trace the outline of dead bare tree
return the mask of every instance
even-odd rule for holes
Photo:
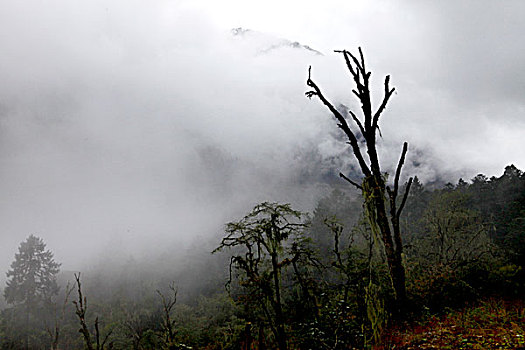
[[[163,327],[165,335],[165,341],[168,348],[175,348],[175,322],[172,318],[171,314],[177,300],[177,289],[172,281],[169,286],[170,294],[167,296],[165,295],[159,290],[156,291],[161,298],[164,315],[163,316]]]
[[[58,349],[58,345],[60,336],[60,328],[64,320],[66,307],[68,303],[71,294],[74,289],[74,285],[72,287],[68,281],[66,288],[63,302],[61,306],[60,312],[59,314],[57,310],[58,306],[57,302],[53,302],[54,324],[52,328],[46,321],[46,330],[50,337],[52,349],[54,350]]]
[[[97,316],[94,323],[95,335],[95,344],[93,344],[90,331],[86,321],[87,302],[87,298],[82,294],[80,277],[80,273],[74,274],[76,282],[78,294],[78,301],[72,301],[76,309],[76,314],[79,319],[81,327],[78,331],[83,335],[86,347],[89,350],[103,350],[112,331],[109,331],[101,342],[100,339],[99,320]],[[111,343],[109,347],[111,349]]]
[[[346,117],[324,96],[319,87],[311,78],[311,67],[309,68],[307,84],[312,90],[305,92],[307,98],[318,97],[336,118],[338,127],[345,133],[363,175],[361,184],[340,173],[341,177],[357,188],[362,191],[365,202],[365,210],[373,232],[383,243],[396,300],[396,311],[400,311],[406,300],[405,271],[402,261],[403,246],[400,232],[399,219],[407,198],[412,181],[412,177],[408,181],[399,207],[396,203],[399,191],[399,179],[409,144],[404,143],[400,158],[397,166],[392,188],[386,185],[386,176],[381,170],[377,152],[376,131],[381,136],[379,125],[379,120],[396,88],[390,88],[390,75],[386,76],[384,82],[384,95],[382,101],[375,111],[372,105],[370,86],[370,80],[371,72],[366,69],[363,51],[359,47],[359,59],[347,50],[334,52],[342,53],[347,67],[354,81],[356,89],[351,90],[361,104],[362,118],[360,119],[357,114],[350,110],[348,112],[365,142],[360,142],[350,127]],[[361,148],[365,148],[368,155],[368,162],[365,158]],[[386,203],[389,202],[389,211]]]

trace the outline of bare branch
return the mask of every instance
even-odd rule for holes
[[[358,47],[359,55],[360,53],[361,63],[363,71],[366,71],[365,64],[365,62],[363,52],[361,47]]]
[[[101,345],[101,349],[104,349],[104,347],[111,334],[113,333],[113,329],[111,329],[104,338],[104,340],[103,340]],[[110,342],[110,349],[112,344]]]
[[[350,56],[358,69],[362,73],[364,73],[364,68],[358,60],[351,52],[345,50],[344,49],[343,54],[348,55]],[[363,75],[364,77],[364,74]]]
[[[352,117],[355,122],[358,126],[360,131],[364,138],[365,136],[366,138],[365,130],[362,124],[355,114],[350,110],[348,110],[349,114],[351,114]]]
[[[99,325],[98,321],[99,321],[98,315],[95,320],[94,326],[95,330],[96,348],[96,349],[100,349],[100,336]]]
[[[391,96],[395,90],[395,88],[390,89],[389,86],[390,77],[388,74],[385,78],[385,90],[383,100],[380,106],[374,115],[373,120],[373,127],[377,129],[378,123],[378,121],[381,114],[384,110]]]
[[[77,286],[78,296],[78,301],[72,301],[76,308],[76,313],[79,319],[81,326],[79,332],[83,335],[85,344],[88,350],[103,350],[105,342],[112,332],[112,330],[107,334],[102,344],[100,344],[100,337],[98,317],[96,317],[94,326],[95,330],[95,335],[96,347],[93,346],[93,343],[91,338],[91,334],[87,325],[85,317],[87,308],[87,298],[82,294],[80,277],[80,273],[74,274]]]
[[[309,76],[306,84],[314,89],[314,91],[306,92],[306,96],[310,98],[313,96],[318,96],[325,106],[330,110],[337,120],[339,128],[341,128],[347,136],[350,142],[354,154],[358,161],[362,171],[365,176],[369,176],[371,172],[363,158],[357,139],[354,134],[349,127],[346,120],[329,101],[325,98],[320,89],[311,78],[310,74],[311,66],[309,69]]]
[[[175,332],[174,328],[175,326],[175,322],[171,316],[172,310],[175,305],[177,301],[177,292],[179,292],[172,281],[169,286],[171,296],[170,294],[167,298],[160,290],[156,290],[157,293],[161,298],[164,315],[163,316],[163,326],[166,333],[166,338],[165,340],[168,345],[172,343],[175,339]]]
[[[357,188],[361,190],[363,189],[362,186],[361,186],[347,177],[342,173],[340,171],[339,176],[344,179]]]
[[[305,94],[310,100],[312,97],[317,95],[318,94],[314,91],[307,91]],[[308,73],[307,85],[309,86],[313,86],[310,84],[311,80],[311,66],[309,66]]]
[[[87,298],[82,295],[80,276],[80,271],[78,274],[74,274],[77,286],[78,296],[78,301],[73,301],[76,309],[76,313],[79,319],[82,328],[78,330],[84,337],[85,344],[88,350],[93,350],[93,345],[91,339],[91,335],[89,331],[88,327],[86,323],[85,316],[87,308]]]
[[[405,205],[410,189],[411,185],[413,181],[413,178],[411,177],[408,182],[406,187],[404,195],[400,206],[396,214],[399,219],[399,217]]]
[[[343,54],[347,67],[351,74],[353,79],[355,80],[358,79],[358,74],[354,68],[353,68],[352,64],[348,55],[348,51],[344,50],[334,50],[334,52],[339,53],[343,53]]]
[[[383,137],[381,131],[380,127],[378,126],[377,125],[377,129],[381,138]]]
[[[398,192],[398,187],[399,179],[402,167],[404,163],[406,154],[408,149],[408,143],[404,142],[402,151],[401,156],[399,160],[395,175],[394,184],[394,197],[396,197]]]

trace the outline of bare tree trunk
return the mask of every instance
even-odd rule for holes
[[[377,224],[381,233],[381,239],[384,245],[385,251],[393,288],[395,292],[397,305],[395,305],[394,312],[400,312],[406,301],[406,293],[405,272],[402,260],[402,255],[403,249],[401,237],[399,229],[399,218],[396,216],[390,218],[392,226],[391,230],[384,198],[386,197],[384,191],[385,185],[382,179],[375,179],[375,186],[372,192],[373,203],[376,213],[375,223],[371,221],[371,225]],[[370,216],[368,220],[373,220]]]
[[[26,350],[29,349],[29,325],[30,309],[29,302],[26,308],[26,312],[25,327],[25,348]]]
[[[112,329],[107,333],[102,342],[100,342],[99,320],[96,316],[95,323],[95,334],[96,348],[93,344],[87,323],[86,322],[87,298],[83,296],[81,286],[80,273],[74,274],[76,282],[78,295],[78,301],[72,301],[76,309],[76,314],[79,319],[81,326],[79,332],[83,335],[85,344],[88,350],[103,350],[108,339],[112,332]],[[112,348],[112,343],[110,343],[108,348]]]
[[[282,305],[280,291],[280,284],[279,277],[280,269],[277,260],[277,253],[272,253],[271,259],[272,261],[273,272],[275,293],[274,308],[276,316],[276,326],[277,334],[276,334],[278,345],[280,350],[287,350],[287,342],[286,335],[284,327],[284,317],[282,309]]]
[[[77,286],[78,297],[78,301],[73,302],[76,308],[76,313],[81,325],[79,332],[83,335],[85,344],[88,350],[94,350],[93,344],[91,339],[91,335],[88,328],[85,318],[86,311],[87,307],[87,298],[82,294],[80,276],[80,272],[79,275],[75,274],[75,278]]]

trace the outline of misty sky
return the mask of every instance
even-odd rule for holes
[[[349,169],[354,162],[338,139],[338,130],[320,101],[304,98],[307,69],[311,64],[314,79],[332,101],[355,108],[350,81],[341,58],[332,50],[363,47],[375,88],[381,93],[383,76],[390,73],[397,91],[382,118],[382,154],[385,171],[396,161],[404,139],[410,143],[410,161],[404,174],[418,175],[423,181],[468,179],[479,173],[499,176],[507,164],[514,163],[519,169],[525,169],[525,40],[525,1],[236,1],[230,0],[132,1],[0,1],[0,271],[7,270],[19,243],[32,233],[44,239],[65,269],[78,269],[106,253],[155,255],[158,249],[185,245],[197,238],[217,236],[223,223],[239,216],[261,200],[294,202],[302,209],[311,209],[323,189],[302,175],[322,173],[335,155],[341,168]],[[297,41],[322,53],[286,46]],[[232,35],[232,28],[251,29],[242,35]]]

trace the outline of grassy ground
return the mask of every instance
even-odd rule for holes
[[[525,310],[523,301],[515,301],[511,302],[492,299],[481,303],[476,306],[468,307],[458,311],[451,311],[440,317],[432,317],[423,323],[402,329],[392,330],[383,336],[383,345],[375,347],[376,350],[391,349],[508,349],[525,349]]]

